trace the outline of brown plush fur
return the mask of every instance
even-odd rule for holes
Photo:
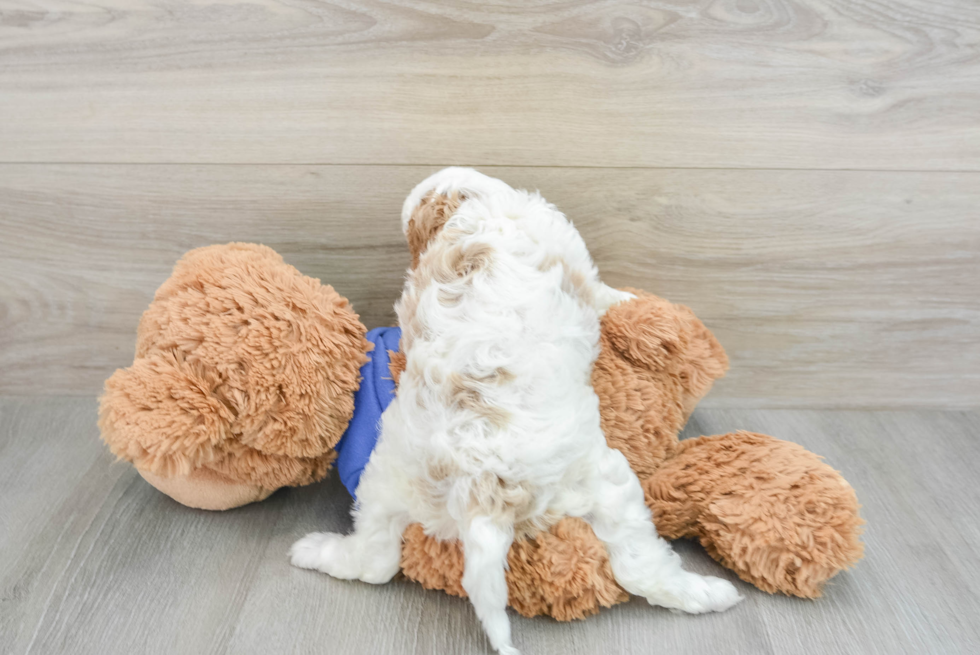
[[[667,538],[697,537],[715,559],[766,591],[809,597],[819,596],[823,582],[861,558],[860,521],[855,493],[839,474],[802,447],[767,436],[742,432],[681,442],[676,437],[694,406],[727,369],[727,359],[719,343],[689,309],[631,288],[639,298],[612,308],[602,320],[601,351],[593,371],[593,383],[599,397],[603,429],[609,444],[623,452],[641,480],[659,532]],[[613,578],[604,548],[585,521],[567,518],[546,533],[516,541],[509,554],[509,604],[525,616],[545,614],[560,620],[580,619],[628,598]],[[428,587],[461,596],[462,554],[459,544],[437,542],[415,525],[405,531],[402,564],[404,575]],[[391,359],[395,379],[405,359],[401,356]]]
[[[510,605],[524,616],[549,615],[559,620],[577,619],[597,612],[600,607],[608,607],[628,600],[628,595],[615,583],[605,549],[585,521],[565,517],[549,530],[532,538],[516,540],[509,553],[507,577]],[[401,564],[404,575],[430,589],[440,589],[454,596],[466,596],[462,584],[463,554],[458,542],[443,542],[426,536],[418,523],[405,530]]]
[[[669,540],[682,537],[697,538],[714,558],[763,590],[805,597],[819,597],[824,582],[862,557],[863,547],[859,539],[861,524],[855,492],[839,473],[799,445],[756,433],[741,432],[681,441],[659,469],[644,481],[644,490],[659,532]]]
[[[191,250],[176,264],[172,276],[159,288],[139,324],[135,362],[130,368],[117,370],[107,381],[100,403],[100,429],[112,452],[154,476],[189,479],[205,468],[213,473],[208,479],[222,479],[267,490],[322,480],[335,456],[333,449],[353,414],[353,394],[359,383],[359,369],[369,348],[364,328],[346,300],[329,287],[302,275],[268,247],[249,244],[232,244]]]
[[[150,483],[187,505],[222,510],[263,498],[280,486],[305,484],[322,478],[335,456],[333,449],[351,418],[359,368],[369,347],[363,327],[345,299],[282,262],[277,254],[261,245],[233,244],[188,252],[161,288],[140,323],[136,359],[130,368],[117,371],[107,382],[100,406],[102,437],[118,457],[133,462]],[[659,531],[667,538],[697,538],[714,558],[760,588],[805,597],[818,596],[825,581],[861,558],[860,521],[855,493],[838,473],[800,446],[763,435],[742,432],[678,442],[677,435],[694,407],[727,368],[727,357],[718,342],[689,309],[633,289],[637,299],[613,307],[602,320],[600,354],[593,371],[593,383],[600,400],[602,426],[610,445],[622,451],[640,478]],[[578,619],[627,599],[627,594],[615,583],[604,547],[585,521],[566,517],[546,532],[516,541],[509,555],[509,604],[526,616],[545,614],[560,620]],[[435,541],[414,524],[404,534],[402,567],[406,576],[430,588],[462,596],[463,554],[458,543]],[[408,240],[414,262],[462,199],[431,196],[425,199],[409,223]],[[392,353],[391,368],[395,380],[405,365],[404,353]]]

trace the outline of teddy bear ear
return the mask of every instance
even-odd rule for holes
[[[635,289],[623,289],[634,294],[637,298],[613,306],[602,319],[603,336],[620,356],[636,367],[668,375],[679,382],[683,395],[681,400],[686,415],[710,389],[714,381],[724,375],[728,367],[728,358],[718,341],[690,309],[685,306],[671,303],[654,295]]]
[[[634,294],[636,298],[613,306],[602,319],[603,333],[617,351],[635,365],[654,370],[661,370],[668,366],[673,355],[679,353],[682,346],[681,324],[678,307],[656,296],[635,289],[623,289]]]
[[[132,366],[118,370],[106,381],[103,394],[100,398],[99,423],[102,439],[118,458],[131,462],[140,469],[164,476],[187,475],[196,467],[214,460],[223,443],[231,437],[230,427],[234,416],[234,410],[221,400],[216,391],[220,383],[218,376],[184,360],[179,353],[171,351],[137,359]]]

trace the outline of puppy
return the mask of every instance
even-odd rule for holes
[[[508,550],[516,536],[533,534],[568,516],[585,518],[606,546],[616,581],[626,590],[657,605],[693,613],[726,610],[741,599],[730,582],[686,572],[670,546],[657,534],[639,482],[622,453],[608,447],[600,426],[598,399],[591,385],[591,368],[599,350],[599,320],[609,307],[632,296],[603,285],[581,237],[564,215],[537,194],[519,191],[470,169],[448,168],[417,185],[405,202],[401,219],[414,257],[397,310],[407,362],[395,399],[381,417],[381,436],[359,483],[352,535],[312,533],[291,547],[292,564],[343,578],[384,584],[399,571],[402,533],[411,522],[420,522],[428,533],[444,540],[460,539],[465,553],[463,585],[493,647],[503,655],[515,654],[506,609],[508,595],[505,572]]]

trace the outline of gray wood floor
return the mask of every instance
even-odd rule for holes
[[[127,465],[114,463],[98,441],[94,398],[0,399],[0,653],[314,653],[373,654],[490,652],[468,603],[400,580],[382,587],[339,581],[288,566],[285,554],[292,541],[310,530],[348,528],[349,499],[336,480],[279,492],[265,502],[222,514],[185,509],[148,487]],[[844,473],[857,490],[867,522],[865,561],[834,580],[821,600],[808,601],[768,595],[738,581],[746,600],[727,614],[694,617],[669,613],[636,600],[575,624],[513,616],[517,643],[528,655],[548,653],[972,653],[980,651],[980,559],[980,486],[974,465],[980,456],[980,413],[706,409],[696,412],[685,436],[744,428],[790,438],[821,454]],[[692,543],[677,543],[677,548],[693,570],[728,575]]]

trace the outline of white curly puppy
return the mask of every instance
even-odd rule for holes
[[[502,654],[515,654],[507,613],[506,557],[514,536],[544,530],[564,516],[584,517],[607,547],[615,579],[624,589],[657,605],[695,613],[726,610],[741,599],[730,582],[687,572],[669,545],[657,535],[639,481],[621,453],[608,447],[600,427],[599,404],[589,376],[599,348],[599,319],[610,306],[632,296],[603,285],[581,237],[564,215],[538,195],[518,190],[470,169],[446,168],[414,188],[403,208],[403,228],[418,254],[396,307],[407,361],[396,398],[383,415],[380,439],[360,481],[353,534],[312,534],[297,542],[290,551],[293,565],[376,584],[389,581],[399,570],[401,535],[409,523],[418,522],[439,539],[461,539],[465,556],[463,585],[494,648]]]

